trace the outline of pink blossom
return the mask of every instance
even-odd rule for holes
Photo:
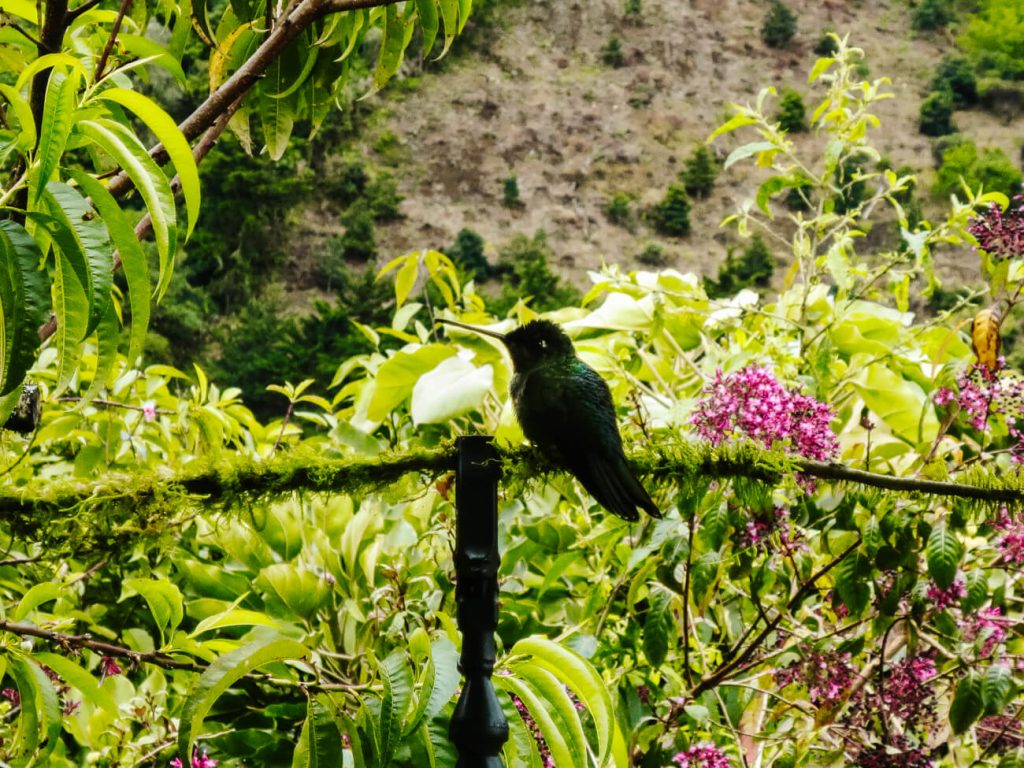
[[[994,203],[974,218],[967,229],[978,241],[978,247],[994,259],[999,260],[1014,258],[1024,255],[1024,197],[1017,195],[1005,211]]]
[[[1002,507],[994,524],[995,528],[1004,534],[997,544],[1006,562],[1013,564],[1019,564],[1024,563],[1024,518],[1019,515],[1011,517],[1006,507]]]
[[[822,461],[834,459],[838,452],[838,442],[829,425],[833,415],[831,406],[786,389],[767,367],[749,366],[739,371],[725,376],[719,369],[713,382],[706,386],[691,420],[700,436],[717,446],[730,439],[748,438],[768,448],[781,449],[791,454]]]
[[[150,400],[143,403],[142,408],[143,417],[146,422],[151,422],[155,420],[156,416],[156,406],[154,401]]]
[[[942,589],[933,582],[929,585],[927,592],[927,597],[934,605],[935,609],[941,611],[955,604],[967,594],[963,579],[957,578],[952,582],[948,588]]]
[[[711,742],[704,741],[696,744],[684,751],[677,753],[671,760],[681,768],[731,768],[728,758],[722,750]]]
[[[101,678],[118,676],[123,674],[123,670],[113,657],[103,656],[100,665],[101,666]]]
[[[0,696],[10,701],[13,706],[20,706],[20,695],[19,691],[13,688],[3,688],[0,692]]]
[[[897,717],[910,727],[930,721],[934,713],[934,692],[931,686],[922,685],[938,673],[933,659],[925,654],[907,657],[895,664],[884,678],[884,682],[877,698],[881,709],[887,714]]]
[[[980,639],[984,639],[978,653],[980,658],[988,658],[992,653],[995,647],[1006,639],[1007,633],[1008,619],[1004,618],[999,607],[990,607],[970,616],[964,618],[960,623],[963,639],[970,642]]]
[[[775,672],[775,684],[781,689],[792,684],[799,684],[807,687],[809,699],[813,705],[820,708],[833,705],[843,699],[852,686],[858,675],[851,663],[851,657],[849,653],[831,650],[823,652],[805,649],[805,657]]]
[[[191,768],[215,768],[219,763],[219,761],[212,759],[204,752],[200,752],[198,747],[194,747],[191,759]],[[175,757],[169,762],[170,768],[182,768],[182,764],[179,757]]]

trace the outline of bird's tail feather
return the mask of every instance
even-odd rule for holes
[[[591,457],[585,466],[575,468],[574,473],[580,480],[584,487],[605,509],[630,522],[639,520],[638,508],[642,509],[654,518],[663,518],[661,512],[632,472],[624,457]]]

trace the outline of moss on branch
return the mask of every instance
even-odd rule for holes
[[[111,474],[90,482],[41,480],[26,486],[0,488],[0,516],[5,532],[17,540],[37,543],[50,553],[66,551],[80,555],[95,551],[116,552],[140,538],[152,538],[173,530],[198,514],[242,509],[298,493],[342,493],[358,496],[395,486],[409,474],[420,474],[428,481],[454,469],[457,449],[451,442],[438,447],[365,458],[329,458],[309,448],[289,451],[263,461],[235,456],[207,462],[197,462],[175,474],[160,472]],[[748,478],[770,485],[795,472],[830,482],[852,483],[904,494],[962,498],[990,504],[1023,505],[1024,487],[1020,474],[1000,475],[974,470],[961,483],[877,474],[839,465],[795,459],[746,444],[719,448],[683,442],[632,456],[633,464],[645,481],[683,485],[697,478]],[[503,452],[503,488],[513,493],[537,482],[557,470],[536,451],[522,449]]]

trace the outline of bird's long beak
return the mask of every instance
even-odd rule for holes
[[[461,328],[473,332],[492,337],[504,341],[505,335],[494,331],[452,320],[440,318],[436,318],[436,322]]]

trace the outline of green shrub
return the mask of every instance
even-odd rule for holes
[[[806,109],[800,93],[792,89],[785,89],[782,94],[779,106],[778,120],[781,128],[788,132],[793,133],[806,131],[807,127],[806,120]]]
[[[365,187],[363,196],[374,220],[380,222],[392,221],[401,218],[399,207],[404,197],[400,194],[396,180],[389,173],[379,173]]]
[[[637,261],[645,265],[655,267],[664,267],[668,262],[668,258],[662,246],[656,243],[648,243],[636,257]]]
[[[624,226],[629,223],[631,211],[632,199],[629,195],[623,192],[617,192],[606,204],[605,209],[605,213],[610,222]]]
[[[492,270],[484,255],[484,240],[479,234],[469,228],[463,228],[458,232],[454,244],[445,251],[455,264],[475,279],[485,279],[490,276]]]
[[[687,193],[692,196],[699,197],[707,197],[713,189],[714,183],[719,171],[718,163],[707,146],[702,144],[695,148],[685,165],[684,171],[680,175]]]
[[[625,58],[621,43],[618,37],[612,37],[601,50],[601,61],[606,65],[615,68],[622,68],[625,64]]]
[[[1024,80],[1024,0],[983,0],[977,12],[970,15],[965,31],[958,39],[958,43],[971,59],[979,75],[1009,80]]]
[[[839,191],[833,196],[834,212],[844,214],[856,209],[867,197],[867,183],[858,177],[864,172],[862,157],[851,156],[837,168],[834,177],[835,188]]]
[[[919,132],[927,136],[941,136],[956,132],[956,128],[952,120],[953,112],[953,99],[950,93],[945,91],[937,91],[929,94],[922,103],[919,112]]]
[[[775,0],[765,17],[761,29],[761,36],[766,45],[773,48],[782,48],[786,46],[796,33],[797,25],[797,16],[780,0]]]
[[[986,110],[1007,121],[1014,120],[1024,115],[1024,82],[990,78],[983,78],[978,83],[978,102]]]
[[[328,174],[320,190],[333,202],[341,206],[348,206],[363,194],[369,182],[369,177],[361,160],[352,160],[345,163],[337,171]]]
[[[503,190],[503,205],[508,208],[519,208],[523,206],[518,185],[517,177],[513,175],[502,180]]]
[[[912,28],[917,31],[931,31],[947,26],[955,20],[955,15],[952,0],[922,0],[911,12],[911,20]]]
[[[538,311],[548,311],[579,303],[581,296],[575,288],[562,282],[558,276],[551,271],[549,264],[556,257],[547,242],[545,231],[539,230],[532,238],[520,234],[516,236],[500,251],[497,271],[503,275],[502,293],[499,298],[490,302],[493,310],[499,314],[505,314],[522,298],[530,297],[529,306]]]
[[[624,18],[631,23],[638,24],[642,19],[642,0],[626,0],[624,7]]]
[[[754,236],[749,244],[737,258],[735,249],[729,249],[725,262],[719,270],[717,281],[705,278],[705,289],[711,299],[732,296],[744,288],[751,287],[764,288],[768,286],[774,271],[774,258],[770,249],[760,234]]]
[[[361,198],[347,208],[340,220],[346,230],[338,240],[338,249],[344,259],[362,261],[369,261],[375,258],[377,254],[377,247],[375,238],[373,214],[368,204]]]
[[[953,106],[957,108],[964,108],[974,104],[978,101],[977,83],[972,65],[966,58],[959,56],[947,56],[940,63],[937,69],[931,85],[932,92],[947,92],[951,94]]]
[[[839,45],[834,33],[828,32],[824,32],[818,42],[813,49],[814,54],[823,57],[831,57],[838,51]]]
[[[941,196],[952,194],[962,194],[961,177],[970,189],[975,190],[980,186],[986,191],[996,191],[1011,196],[1020,192],[1022,174],[1001,149],[986,149],[979,153],[973,141],[966,141],[949,148],[943,155],[943,163],[938,171],[934,191]]]
[[[684,185],[680,183],[671,183],[668,188],[662,200],[652,210],[652,218],[655,229],[660,233],[671,236],[686,236],[690,230],[689,214],[691,207],[691,202]]]

